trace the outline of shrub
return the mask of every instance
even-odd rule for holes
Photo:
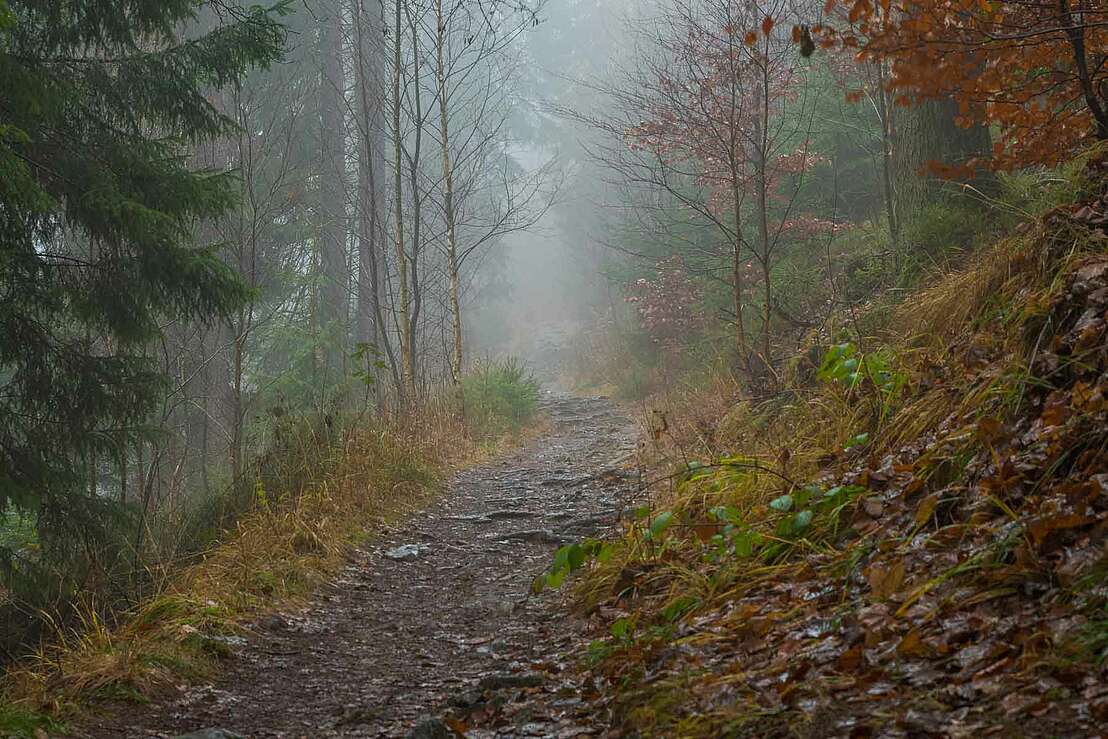
[[[970,247],[983,228],[983,209],[975,203],[952,199],[938,201],[927,204],[914,214],[907,231],[907,240],[912,247],[930,258],[938,258],[948,252]]]
[[[477,366],[472,373],[463,378],[462,387],[465,409],[468,425],[480,436],[490,437],[520,430],[524,424],[532,418],[537,410],[540,385],[518,359],[510,357],[500,362],[488,361]]]

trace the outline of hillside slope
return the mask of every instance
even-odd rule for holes
[[[808,383],[762,403],[742,402],[708,427],[690,417],[719,398],[687,398],[684,418],[671,419],[663,438],[677,470],[659,472],[653,507],[639,511],[621,540],[585,547],[577,561],[596,555],[575,588],[583,608],[593,614],[598,637],[590,650],[587,684],[622,736],[1087,736],[1108,721],[1108,232],[1108,165],[1100,155],[1087,163],[1080,201],[1051,211],[899,307],[885,341],[839,336]]]

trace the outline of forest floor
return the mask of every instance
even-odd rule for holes
[[[507,458],[457,474],[439,502],[355,551],[343,572],[304,609],[261,617],[244,637],[233,637],[233,656],[217,681],[189,688],[146,706],[119,706],[75,735],[85,737],[169,737],[208,729],[207,736],[285,737],[451,736],[456,729],[472,739],[500,736],[574,736],[591,733],[587,706],[571,685],[585,630],[553,594],[530,595],[531,581],[549,566],[556,545],[602,533],[615,525],[635,494],[637,473],[631,470],[637,435],[633,425],[606,399],[548,395],[543,404],[551,429]]]

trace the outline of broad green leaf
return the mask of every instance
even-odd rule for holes
[[[665,607],[662,611],[662,617],[667,621],[672,623],[676,621],[700,604],[698,598],[691,596],[684,596],[678,598]]]
[[[822,496],[823,490],[817,485],[808,485],[793,493],[794,503],[798,508],[805,505],[811,500]]]
[[[855,447],[864,445],[868,443],[870,439],[870,434],[867,432],[863,432],[853,436],[849,439],[847,441],[844,446],[844,452]]]
[[[568,566],[571,571],[579,569],[583,566],[586,560],[586,551],[579,544],[575,544],[570,547],[567,557]]]
[[[777,511],[786,512],[792,509],[794,502],[793,496],[787,494],[779,497],[773,500],[769,503],[769,507]]]
[[[553,589],[559,588],[563,583],[568,574],[569,570],[564,568],[550,573],[546,576],[546,585]]]
[[[731,506],[717,506],[709,510],[709,513],[719,520],[724,522],[737,523],[741,522],[740,513],[737,509]]]
[[[673,522],[673,512],[666,511],[659,514],[652,523],[647,533],[647,539],[657,539]]]

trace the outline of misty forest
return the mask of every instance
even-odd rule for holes
[[[1108,2],[1099,0],[261,0],[0,0],[0,737],[223,739],[258,737],[845,737],[1095,737],[1108,725]]]

